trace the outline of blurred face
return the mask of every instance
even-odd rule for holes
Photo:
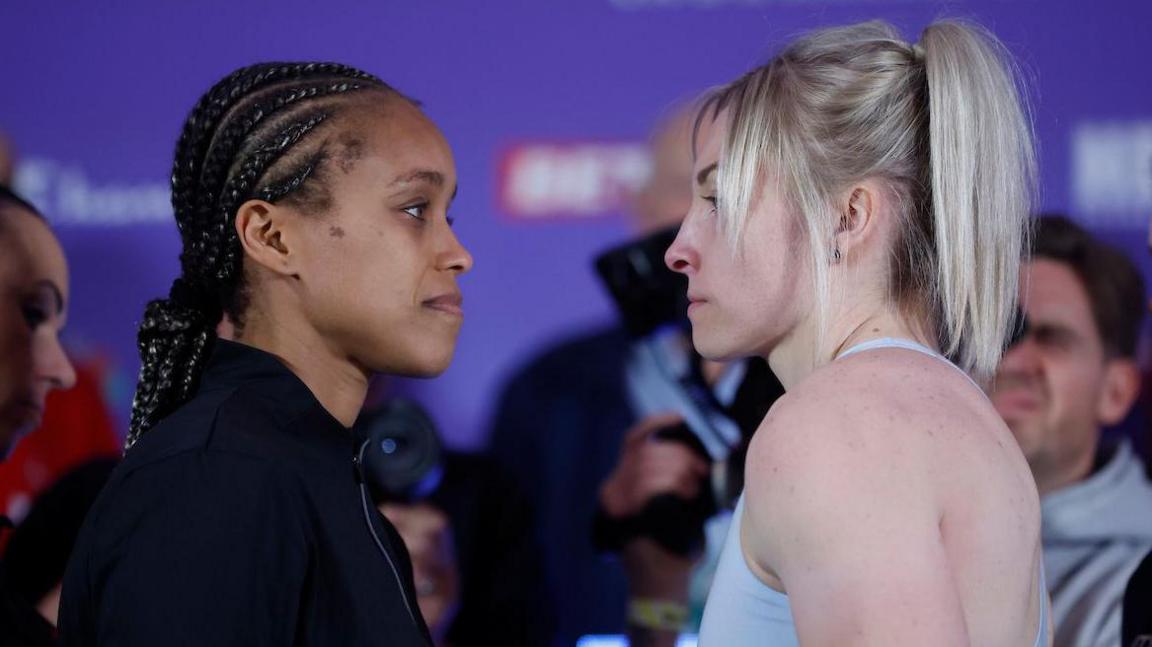
[[[61,248],[47,225],[37,217],[13,205],[0,203],[0,319],[0,457],[6,454],[19,435],[36,427],[42,418],[47,393],[55,388],[69,388],[75,383],[75,373],[60,344],[59,335],[65,323],[69,288],[66,262]]]
[[[345,129],[355,135],[336,135],[340,149],[329,162],[329,188],[335,204],[325,217],[306,218],[309,240],[302,259],[307,316],[335,352],[368,371],[417,376],[436,375],[448,367],[463,318],[462,298],[456,277],[470,269],[473,261],[452,230],[447,212],[456,192],[457,176],[451,149],[436,126],[405,100],[388,99],[381,111],[366,111]]]
[[[717,217],[716,176],[727,117],[723,112],[716,120],[701,125],[693,174],[694,194],[689,212],[675,241],[666,254],[666,265],[688,277],[689,316],[692,322],[694,346],[708,359],[723,360],[753,355],[766,356],[797,324],[800,312],[810,303],[803,287],[808,284],[798,251],[801,241],[794,231],[782,200],[768,185],[755,200],[737,250],[733,251]]]
[[[1038,259],[1022,267],[1020,299],[1029,322],[1029,332],[1021,342],[1007,351],[1000,365],[991,396],[994,404],[1016,437],[1040,485],[1069,483],[1084,477],[1091,468],[1101,425],[1120,421],[1107,407],[1107,387],[1111,362],[1105,354],[1085,287],[1070,267],[1054,260]]]

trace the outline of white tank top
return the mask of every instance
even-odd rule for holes
[[[798,647],[799,643],[787,595],[779,592],[766,585],[751,572],[744,559],[740,540],[744,503],[743,493],[738,500],[706,603],[699,638],[700,647],[743,647],[747,646]],[[840,354],[836,359],[875,348],[899,348],[917,351],[939,359],[960,370],[944,357],[924,346],[909,340],[890,338],[882,338],[859,344]],[[1041,566],[1039,590],[1041,597],[1039,625],[1033,647],[1045,647],[1048,642],[1048,601],[1044,574]]]

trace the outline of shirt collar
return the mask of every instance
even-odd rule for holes
[[[304,382],[276,355],[243,343],[217,339],[201,379],[200,391],[206,391],[243,387],[257,395],[263,395],[277,402],[279,409],[276,416],[287,424],[294,420],[308,418],[301,430],[302,440],[337,447],[343,452],[351,444],[354,448],[361,440],[354,431],[345,427],[324,408]]]

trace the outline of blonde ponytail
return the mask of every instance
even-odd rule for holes
[[[993,35],[976,25],[945,21],[927,27],[917,47],[922,53],[928,81],[931,199],[935,239],[943,350],[976,376],[990,377],[998,364],[1015,309],[1018,285],[1018,270],[1023,250],[1028,249],[1028,228],[1035,192],[1035,163],[1030,124],[1021,102],[1009,56]]]

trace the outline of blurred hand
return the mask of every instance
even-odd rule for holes
[[[653,435],[661,429],[682,423],[682,418],[674,414],[662,414],[642,420],[626,434],[619,462],[600,488],[600,503],[608,516],[619,519],[638,514],[653,497],[662,494],[671,494],[690,500],[698,494],[702,479],[708,476],[709,464],[688,447],[678,442],[660,440]]]
[[[442,640],[456,613],[459,600],[459,577],[449,521],[442,511],[426,503],[420,503],[412,505],[388,503],[379,506],[379,510],[395,527],[402,538],[411,556],[418,606],[434,638],[438,643]]]
[[[650,417],[640,422],[626,434],[618,464],[601,487],[599,502],[608,516],[619,519],[639,514],[653,497],[663,494],[673,494],[688,500],[698,495],[702,480],[709,475],[709,463],[682,443],[653,437],[658,430],[682,423],[682,418],[674,413]],[[691,572],[699,556],[681,556],[665,549],[652,539],[638,536],[627,543],[621,553],[631,595],[684,603],[687,599]]]

